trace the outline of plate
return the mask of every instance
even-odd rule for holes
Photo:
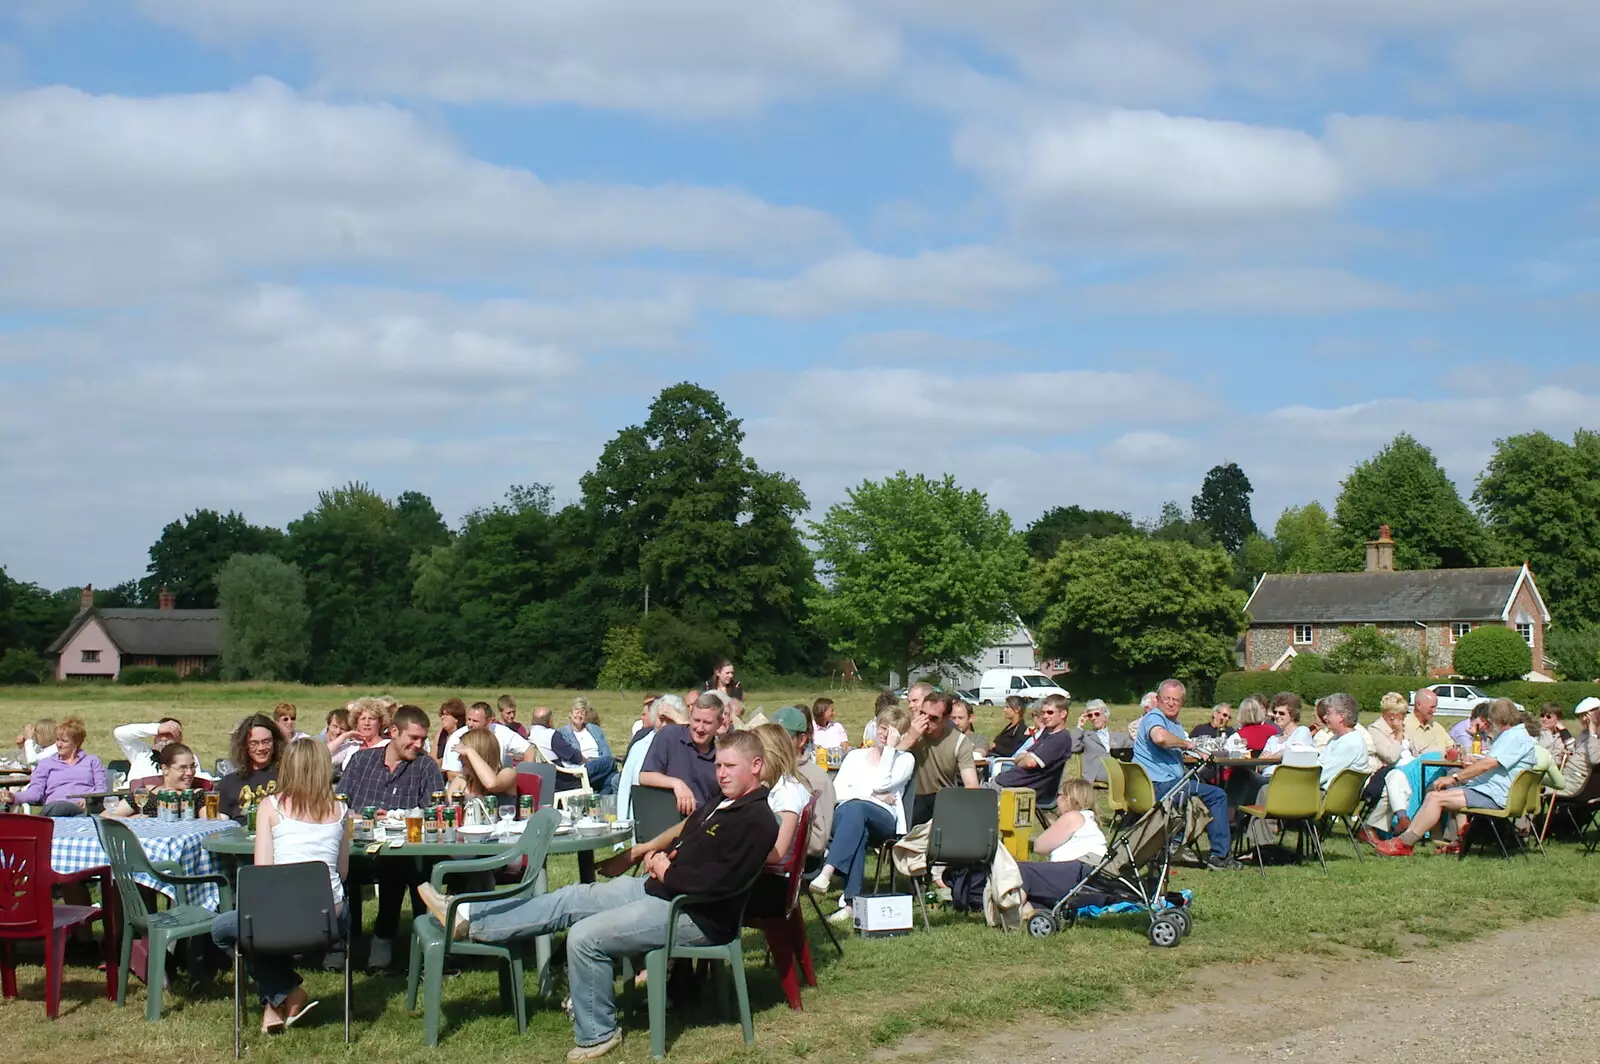
[[[493,825],[465,825],[457,829],[458,834],[470,838],[486,838],[494,832],[495,828]]]

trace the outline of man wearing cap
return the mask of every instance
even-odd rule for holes
[[[771,722],[779,725],[792,736],[796,747],[797,774],[810,792],[816,797],[807,839],[807,854],[812,857],[825,855],[831,832],[836,799],[832,776],[818,764],[810,740],[813,729],[803,709],[795,706],[783,706],[772,715]]]
[[[1573,748],[1562,770],[1566,785],[1560,796],[1573,796],[1581,791],[1594,766],[1600,763],[1600,698],[1590,696],[1579,702],[1574,712],[1579,729],[1574,737]]]
[[[1083,758],[1081,772],[1083,778],[1102,785],[1107,784],[1107,773],[1103,762],[1106,757],[1116,751],[1129,750],[1133,742],[1124,730],[1113,731],[1109,727],[1109,710],[1104,700],[1096,698],[1088,701],[1072,734],[1074,749],[1081,750]]]

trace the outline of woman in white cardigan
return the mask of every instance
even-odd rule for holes
[[[851,901],[861,893],[866,854],[869,843],[880,842],[906,832],[909,791],[915,760],[909,752],[896,750],[902,732],[909,723],[909,713],[899,706],[882,710],[876,718],[876,732],[871,746],[851,751],[844,759],[834,781],[836,801],[832,836],[823,868],[809,886],[814,893],[825,894],[831,889],[833,875],[838,871],[846,877],[838,911],[828,919],[838,922],[852,919]]]

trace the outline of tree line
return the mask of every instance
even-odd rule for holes
[[[1572,676],[1600,671],[1600,436],[1582,430],[1569,445],[1539,432],[1500,440],[1468,502],[1425,447],[1404,433],[1345,477],[1331,514],[1315,500],[1287,508],[1268,533],[1254,523],[1250,479],[1236,462],[1211,468],[1188,505],[1169,500],[1152,521],[1077,505],[1057,506],[1020,531],[980,493],[943,479],[905,473],[862,483],[813,523],[803,521],[809,502],[793,478],[761,468],[743,452],[743,427],[714,393],[686,382],[663,390],[643,421],[608,441],[575,500],[558,508],[547,485],[520,485],[451,528],[426,495],[408,491],[389,500],[360,482],[322,492],[311,510],[282,529],[254,525],[242,514],[199,510],[167,525],[150,549],[146,574],[95,594],[96,606],[152,606],[164,586],[183,608],[224,609],[226,675],[339,683],[640,687],[699,683],[719,657],[734,659],[748,678],[819,676],[851,658],[869,680],[948,669],[974,659],[1019,617],[1034,631],[1043,655],[1068,661],[1077,675],[1138,682],[1164,674],[1206,680],[1232,668],[1247,592],[1261,573],[1359,570],[1365,541],[1389,524],[1400,569],[1531,563],[1557,621],[1546,639],[1550,655]],[[42,650],[74,616],[80,593],[13,581],[0,570],[0,681],[17,682],[44,669]]]

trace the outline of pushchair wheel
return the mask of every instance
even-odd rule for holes
[[[1177,923],[1180,935],[1185,937],[1192,932],[1193,921],[1188,912],[1180,908],[1175,908],[1162,914]]]
[[[1058,930],[1057,921],[1050,912],[1040,911],[1033,914],[1028,920],[1027,929],[1031,936],[1039,938],[1048,938]]]
[[[1149,927],[1148,936],[1152,945],[1164,948],[1172,948],[1177,946],[1181,940],[1182,934],[1178,921],[1174,920],[1171,915],[1165,913],[1154,918]]]

